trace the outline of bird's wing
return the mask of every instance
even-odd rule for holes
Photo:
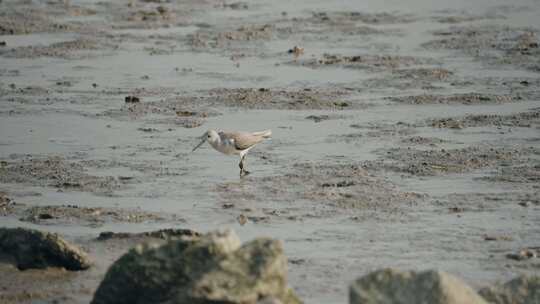
[[[219,132],[220,136],[222,140],[228,140],[233,143],[237,150],[244,150],[251,147],[256,144],[262,141],[264,137],[255,135],[245,132]]]

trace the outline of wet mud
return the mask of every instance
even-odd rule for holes
[[[119,222],[134,223],[153,222],[174,221],[182,222],[181,218],[172,218],[166,214],[152,213],[143,211],[109,208],[95,208],[81,207],[74,205],[68,205],[66,206],[35,206],[21,211],[19,219],[21,221],[28,222],[39,225],[65,225],[74,224],[83,226],[98,227],[103,226],[104,223]]]
[[[540,111],[534,110],[535,111],[516,113],[517,114],[501,115],[491,114],[469,115],[461,117],[446,118],[440,119],[429,120],[425,123],[434,127],[441,128],[446,128],[461,129],[471,127],[483,127],[487,126],[504,127],[538,128],[538,124],[540,123]]]
[[[454,173],[463,173],[485,168],[502,167],[533,161],[538,153],[538,149],[534,147],[525,147],[521,149],[484,146],[477,146],[459,149],[447,149],[419,150],[407,148],[394,148],[386,151],[384,158],[389,162],[381,165],[387,169],[399,172],[408,173],[414,175],[424,176]],[[368,165],[373,168],[373,163]],[[378,161],[375,166],[379,167]]]
[[[444,49],[457,50],[476,55],[474,56],[487,64],[496,65],[510,65],[538,72],[539,68],[538,56],[539,50],[539,44],[536,30],[532,28],[519,28],[504,26],[500,27],[494,26],[456,26],[445,30],[435,31],[433,35],[440,38],[423,44],[424,47],[430,49]]]
[[[107,194],[121,187],[122,182],[114,177],[110,176],[94,176],[86,174],[83,167],[79,164],[67,161],[62,157],[29,157],[14,161],[4,161],[0,170],[1,181],[5,183],[24,183],[29,185],[54,187],[61,191],[66,190],[71,190],[86,191]]]
[[[416,270],[435,268],[457,275],[476,288],[522,274],[538,273],[540,150],[540,79],[538,38],[540,6],[537,1],[521,0],[511,5],[495,1],[426,3],[419,1],[396,3],[391,8],[375,1],[315,2],[311,1],[259,3],[255,2],[126,0],[109,2],[73,1],[0,1],[0,227],[24,227],[56,233],[85,250],[96,263],[87,270],[73,273],[57,268],[20,271],[9,263],[0,262],[0,303],[89,303],[110,264],[139,242],[160,242],[182,235],[192,235],[230,226],[245,240],[264,235],[283,240],[289,263],[289,284],[306,303],[347,303],[347,284],[375,268],[392,267]],[[273,138],[250,151],[246,161],[250,175],[239,179],[238,158],[221,155],[207,145],[190,154],[206,129],[258,131],[272,128]]]
[[[411,96],[395,97],[391,97],[390,100],[395,102],[415,104],[446,104],[450,103],[473,104],[496,103],[504,103],[516,101],[521,99],[518,95],[517,97],[506,95],[500,95],[476,93],[464,93],[466,94],[444,95],[429,95],[427,94],[423,95]]]

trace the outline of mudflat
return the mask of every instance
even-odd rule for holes
[[[193,235],[231,226],[244,241],[263,235],[282,240],[288,260],[290,286],[305,303],[346,303],[349,282],[376,269],[390,267],[412,270],[439,269],[457,275],[476,288],[510,279],[519,274],[539,274],[538,257],[519,254],[538,250],[540,239],[540,4],[537,0],[501,1],[312,1],[247,1],[243,2],[134,0],[0,1],[0,228],[24,227],[57,233],[86,252],[94,263],[88,270],[73,272],[55,268],[21,271],[9,263],[0,263],[0,303],[89,303],[110,265],[128,249],[145,240],[161,241],[164,229],[183,229]],[[254,148],[245,160],[252,175],[239,179],[237,158],[224,156],[206,145],[195,153],[189,153],[206,129],[255,131],[273,129],[273,139]]]

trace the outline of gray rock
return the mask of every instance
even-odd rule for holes
[[[188,236],[178,239],[172,239],[162,245],[150,243],[139,244],[112,265],[95,293],[92,304],[121,303],[231,303],[254,304],[267,297],[276,299],[285,304],[301,303],[287,286],[287,264],[281,242],[265,238],[256,239],[241,246],[240,239],[231,231],[210,233],[200,236]]]
[[[369,274],[355,281],[350,287],[350,304],[486,304],[486,302],[471,288],[455,277],[446,273],[438,271],[427,271],[418,273],[411,271],[403,272],[391,269],[384,269]]]
[[[0,228],[0,253],[12,257],[19,269],[23,270],[31,268],[62,267],[68,270],[83,270],[91,267],[91,262],[87,256],[82,250],[66,241],[56,234],[31,229],[19,228]]]
[[[515,278],[501,286],[499,285],[484,288],[479,291],[479,294],[486,299],[489,303],[500,304],[536,304],[540,303],[540,277],[538,276],[529,277],[525,276],[520,276]]]

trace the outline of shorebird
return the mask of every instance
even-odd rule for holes
[[[240,160],[239,164],[240,172],[240,178],[250,173],[249,171],[245,170],[244,161],[247,154],[255,145],[266,139],[270,138],[272,134],[271,130],[267,130],[258,132],[228,132],[212,130],[208,130],[201,138],[201,142],[191,151],[193,152],[207,141],[214,149],[227,155],[240,155]]]

